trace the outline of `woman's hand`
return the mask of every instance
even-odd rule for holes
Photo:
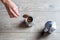
[[[10,17],[11,18],[15,18],[19,16],[18,8],[15,3],[14,3],[10,0],[1,0],[2,2],[5,6]]]

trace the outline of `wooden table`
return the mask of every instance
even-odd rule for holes
[[[60,30],[59,32],[60,28],[60,17],[59,19],[60,15],[60,0],[11,0],[16,3],[19,9],[20,15],[20,17],[16,18],[9,18],[8,14],[3,4],[0,2],[0,40],[60,40],[60,35],[59,37],[60,33]],[[57,30],[53,33],[50,35],[46,37],[43,37],[38,39],[38,36],[40,36],[40,34],[43,29],[46,22],[50,20],[52,20],[56,22],[57,24]],[[34,25],[32,27],[28,28],[22,28],[20,27],[20,23],[21,23],[23,19],[22,16],[23,14],[27,14],[31,15],[34,19]]]

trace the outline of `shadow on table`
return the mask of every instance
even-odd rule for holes
[[[40,29],[40,33],[39,31],[36,38],[36,40],[40,40],[42,37],[43,39],[50,35],[51,34],[45,33],[42,31],[45,29],[41,30]],[[29,27],[25,21],[21,21],[21,22],[18,26],[19,29],[24,29],[29,28]]]
[[[39,32],[38,36],[37,34],[37,39],[40,40],[42,37],[43,39],[49,36],[51,34],[45,33],[44,34],[44,30],[43,32],[44,28],[41,32]]]
[[[25,21],[23,21],[19,24],[18,28],[29,28],[29,27]]]

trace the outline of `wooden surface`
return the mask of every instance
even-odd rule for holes
[[[9,18],[8,14],[3,4],[0,2],[0,40],[60,40],[60,30],[59,32],[60,28],[60,17],[59,19],[60,15],[60,0],[11,0],[16,3],[19,9],[20,15],[20,17],[16,18]],[[38,38],[40,39],[37,38],[43,29],[44,28],[44,24],[48,21],[51,20],[52,20],[56,22],[57,24],[57,30],[53,33],[50,35],[46,37]],[[23,14],[27,14],[31,15],[34,19],[34,25],[30,28],[22,28],[21,29],[20,24],[23,19],[22,16]]]

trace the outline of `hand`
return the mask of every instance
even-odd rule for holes
[[[10,0],[3,0],[2,2],[5,6],[10,17],[11,18],[15,18],[19,16],[18,8],[15,3],[14,3]]]

